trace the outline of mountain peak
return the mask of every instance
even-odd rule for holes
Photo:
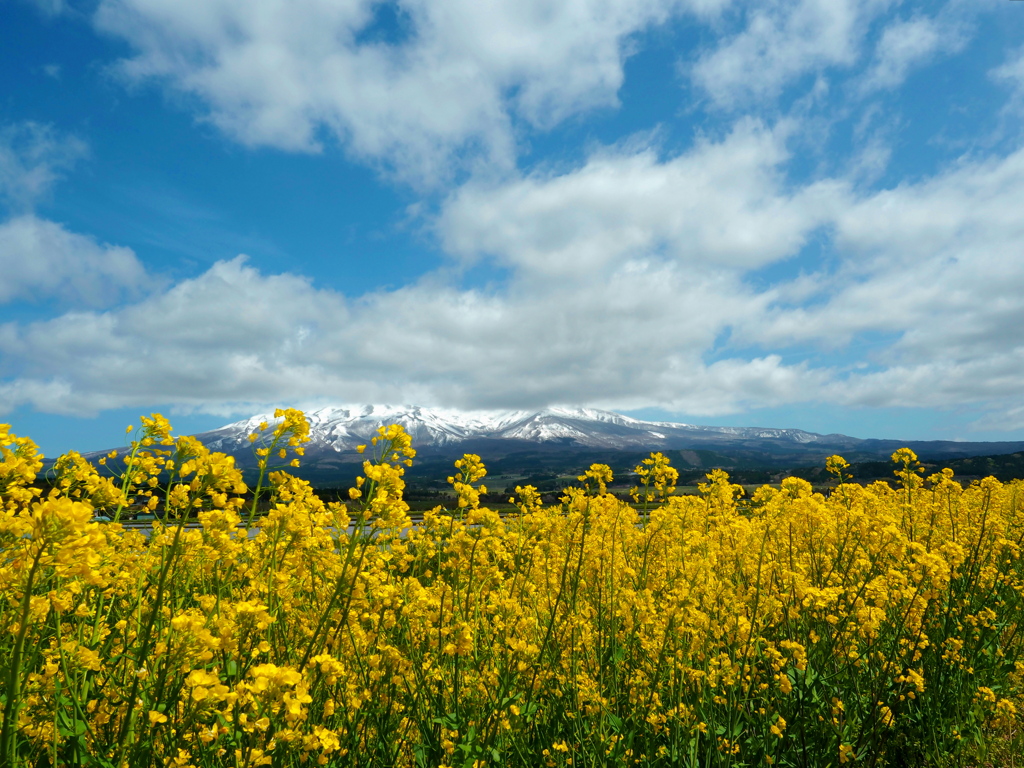
[[[680,423],[642,421],[610,411],[585,407],[553,406],[538,410],[462,410],[411,405],[358,404],[330,406],[308,411],[311,445],[340,452],[350,450],[374,436],[378,426],[399,422],[409,433],[416,448],[447,447],[471,440],[520,440],[534,442],[556,441],[591,448],[627,449],[668,448],[702,438],[742,439],[752,437],[800,443],[815,442],[820,436],[799,430],[693,426]],[[226,451],[245,440],[263,421],[275,423],[271,415],[258,415],[203,434],[210,447]]]
[[[617,452],[683,451],[681,460],[703,466],[702,461],[725,462],[730,466],[787,467],[824,463],[827,456],[838,453],[853,461],[887,460],[894,449],[907,445],[923,456],[975,456],[1024,450],[1024,443],[956,443],[860,439],[838,434],[822,435],[797,429],[757,427],[722,427],[639,420],[610,411],[588,407],[554,406],[537,410],[472,410],[384,404],[340,404],[309,410],[310,436],[302,463],[302,474],[335,484],[365,458],[356,453],[356,446],[368,443],[377,433],[378,427],[395,423],[403,425],[426,467],[439,458],[448,461],[468,452],[478,453],[488,461],[505,458],[514,463],[536,464],[542,454],[571,462],[608,461]],[[277,419],[265,413],[195,436],[210,449],[234,455],[241,466],[252,467],[255,461],[249,437],[263,421],[273,424]],[[704,451],[711,457],[699,458]]]

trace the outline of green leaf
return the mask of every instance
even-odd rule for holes
[[[66,738],[76,738],[84,735],[87,729],[87,725],[84,721],[75,719],[69,723],[62,723],[58,729],[61,735]]]

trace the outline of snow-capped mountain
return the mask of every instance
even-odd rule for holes
[[[453,449],[466,442],[511,440],[617,450],[688,447],[695,442],[765,440],[785,445],[806,445],[824,441],[831,445],[857,440],[839,435],[824,436],[795,429],[712,427],[675,423],[642,421],[609,411],[589,408],[548,408],[537,411],[469,411],[411,406],[358,405],[323,408],[305,413],[310,423],[310,441],[306,451],[325,450],[347,452],[368,441],[381,425],[400,423],[413,438],[413,444],[418,450]],[[259,415],[198,436],[209,448],[231,453],[250,444],[248,438],[261,422],[276,423],[271,415]]]
[[[649,451],[666,451],[678,467],[783,468],[824,465],[827,456],[838,453],[850,461],[888,461],[893,451],[906,445],[930,460],[1024,452],[1024,442],[903,441],[855,438],[839,434],[820,435],[797,429],[722,427],[638,420],[613,412],[590,408],[549,407],[541,410],[463,411],[453,409],[382,405],[332,406],[305,412],[311,427],[300,469],[293,471],[324,487],[349,482],[364,458],[354,450],[376,435],[378,426],[400,423],[412,437],[418,455],[413,472],[443,478],[451,461],[465,453],[478,453],[489,466],[500,466],[505,473],[530,473],[542,468],[578,471],[594,461],[630,464]],[[234,455],[240,467],[253,471],[257,460],[249,437],[265,420],[271,426],[278,420],[266,413],[195,436],[210,449]],[[97,459],[104,451],[86,456]]]

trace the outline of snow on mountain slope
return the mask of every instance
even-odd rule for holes
[[[886,461],[895,449],[907,446],[923,456],[957,458],[1024,451],[1024,442],[976,443],[941,441],[899,441],[888,439],[861,439],[838,434],[821,435],[796,429],[725,427],[642,421],[609,411],[590,408],[553,407],[540,410],[473,411],[388,405],[342,405],[306,411],[311,427],[301,471],[323,483],[347,482],[352,464],[363,460],[353,449],[375,437],[378,426],[399,423],[409,432],[421,459],[451,460],[465,452],[477,453],[490,460],[503,458],[535,468],[544,464],[543,454],[563,456],[596,451],[604,462],[607,451],[710,451],[716,464],[768,467],[820,466],[829,455],[839,453],[851,461]],[[211,450],[229,453],[243,466],[251,470],[257,460],[249,436],[264,421],[273,424],[276,420],[271,415],[259,415],[195,436]],[[108,451],[100,451],[85,456],[95,459]]]
[[[794,429],[711,427],[665,422],[646,422],[600,409],[555,407],[536,411],[473,411],[373,404],[328,407],[306,412],[310,423],[310,448],[349,451],[373,437],[380,425],[399,423],[410,433],[415,448],[452,447],[468,440],[521,440],[535,442],[556,441],[590,448],[654,448],[672,445],[679,441],[696,439],[767,440],[790,444],[805,444],[819,442],[823,436]],[[275,419],[269,415],[259,415],[203,434],[201,438],[211,449],[230,451],[248,444],[248,436],[264,421],[274,425]]]

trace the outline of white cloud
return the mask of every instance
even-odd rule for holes
[[[75,312],[22,327],[9,324],[0,327],[0,347],[11,366],[19,364],[22,376],[0,405],[4,410],[27,402],[40,409],[61,413],[90,413],[120,405],[153,402],[179,402],[186,405],[230,399],[270,400],[309,373],[308,369],[283,370],[276,360],[297,342],[298,321],[321,317],[325,323],[345,320],[337,311],[338,305],[325,306],[305,280],[289,276],[261,277],[241,259],[217,264],[198,278],[187,280],[125,308],[103,312]]]
[[[808,74],[819,73],[830,67],[850,67],[856,63],[871,20],[886,10],[890,0],[776,0],[772,2],[753,4],[747,12],[744,29],[725,39],[715,50],[702,54],[689,72],[695,83],[706,91],[713,102],[723,108],[733,108],[774,99],[796,79]]]
[[[36,6],[44,15],[52,17],[63,13],[67,8],[65,0],[28,0],[31,4]]]
[[[792,193],[787,191],[782,167],[788,158],[783,127],[771,132],[755,121],[742,120],[723,141],[700,140],[686,153],[662,163],[654,149],[598,152],[581,169],[555,176],[538,174],[501,186],[466,185],[448,201],[439,228],[448,251],[469,257],[486,254],[545,278],[603,269],[627,259],[661,252],[692,267],[752,269],[797,253],[809,231],[827,218],[842,185],[823,183]]]
[[[97,409],[162,402],[209,411],[234,403],[317,401],[413,401],[469,407],[535,405],[576,400],[609,404],[661,402],[698,412],[723,413],[749,401],[782,402],[801,397],[801,386],[821,375],[787,367],[775,356],[705,363],[701,358],[727,324],[739,314],[758,311],[761,303],[725,275],[698,279],[677,264],[629,263],[606,279],[575,285],[572,291],[554,283],[546,293],[520,284],[499,295],[462,291],[429,282],[352,301],[293,275],[264,276],[237,258],[127,308],[105,312],[80,312],[34,324],[0,326],[0,352],[15,375],[0,388],[0,412],[25,404],[54,413],[88,413]]]
[[[98,28],[125,38],[138,53],[121,63],[120,71],[132,80],[161,79],[174,89],[198,98],[212,122],[241,143],[317,152],[324,134],[336,136],[357,156],[374,161],[421,182],[442,179],[463,150],[506,168],[514,161],[516,120],[544,129],[580,111],[616,104],[630,35],[662,21],[685,4],[679,0],[575,0],[556,4],[515,0],[403,0],[395,4],[408,23],[408,36],[396,42],[362,41],[359,35],[373,24],[377,3],[370,0],[348,3],[325,0],[251,0],[102,0],[95,17]],[[700,0],[688,4],[696,13],[709,13],[729,0]]]
[[[660,162],[651,150],[594,155],[583,167],[559,176],[534,176],[497,188],[467,187],[451,198],[440,227],[449,249],[465,256],[490,255],[513,267],[521,279],[557,280],[569,292],[584,290],[581,275],[594,279],[652,254],[684,269],[709,303],[730,307],[726,317],[680,296],[678,306],[655,304],[669,325],[710,318],[706,333],[693,337],[702,360],[715,346],[715,333],[729,332],[729,344],[717,354],[735,356],[734,384],[752,367],[753,350],[792,352],[796,359],[823,361],[801,369],[778,361],[778,371],[801,381],[790,396],[860,405],[953,405],[1015,399],[1024,375],[1024,303],[1024,223],[1018,213],[1024,197],[1024,149],[1001,158],[961,161],[928,180],[858,195],[843,179],[824,179],[795,189],[783,183],[780,171],[787,157],[780,133],[742,121],[721,143],[703,142],[685,155]],[[832,257],[819,260],[818,270],[778,280],[762,291],[736,288],[749,271],[795,256],[814,231],[825,234]],[[742,302],[728,302],[738,289]]]
[[[14,208],[27,209],[48,192],[60,176],[87,153],[87,146],[74,136],[62,135],[51,127],[29,121],[0,128],[0,198],[4,198]]]
[[[19,299],[33,301],[55,298],[66,304],[96,307],[109,305],[126,296],[137,296],[151,280],[131,249],[98,243],[92,238],[71,232],[58,224],[25,214],[0,223],[0,304]]]
[[[1024,406],[1018,406],[1005,409],[1001,409],[994,413],[988,414],[977,420],[974,425],[978,430],[1011,431],[1024,430]]]
[[[1024,89],[1024,47],[1014,52],[1003,64],[998,67],[993,69],[989,74],[995,79],[1004,81],[1010,84],[1015,88]]]
[[[1010,87],[1011,91],[1011,97],[1007,105],[1007,110],[1012,113],[1024,112],[1024,47],[1013,52],[1003,64],[988,72],[991,78]]]
[[[0,388],[0,411],[23,405],[64,414],[159,402],[218,413],[242,403],[400,401],[468,407],[538,406],[554,402],[578,402],[627,408],[652,405],[706,417],[750,408],[814,401],[853,405],[1006,408],[1017,402],[1024,369],[1023,261],[1024,227],[1017,212],[1024,195],[1024,151],[983,162],[966,161],[928,180],[858,197],[840,180],[789,191],[771,171],[784,153],[776,133],[746,122],[719,142],[705,141],[683,156],[660,161],[649,151],[598,153],[582,167],[561,176],[523,178],[508,189],[471,187],[451,199],[441,230],[468,257],[491,253],[511,267],[512,280],[497,292],[457,289],[435,274],[414,285],[350,300],[296,275],[264,275],[237,258],[120,310],[72,313],[49,321],[0,327],[0,353],[10,374]],[[824,227],[833,234],[836,267],[761,289],[745,281],[751,269],[797,252],[811,230]],[[726,221],[764,249],[705,234],[698,222]],[[566,233],[556,230],[552,211],[571,211],[578,217]],[[842,351],[840,366],[829,350]]]
[[[145,270],[131,249],[102,244],[89,237],[71,232],[59,224],[38,217],[30,211],[62,175],[87,153],[86,145],[76,137],[62,134],[50,127],[32,122],[25,122],[0,128],[0,194],[14,214],[0,224],[0,304],[17,300],[38,301],[56,298],[64,305],[95,307],[106,306],[124,297],[138,297],[148,280]]]
[[[883,32],[876,47],[874,59],[868,71],[861,82],[861,91],[866,92],[883,89],[892,89],[901,85],[913,68],[920,66],[939,55],[950,55],[959,52],[966,45],[968,38],[963,25],[947,18],[943,19],[921,16],[916,16],[907,20],[899,19],[888,25]]]
[[[807,307],[777,306],[753,325],[744,327],[736,334],[769,347],[812,342],[856,352],[857,338],[880,339],[862,357],[874,370],[857,373],[830,389],[830,395],[845,403],[877,405],[948,405],[1002,398],[1004,403],[1019,397],[1020,380],[1024,379],[1024,306],[1019,299],[1024,291],[1024,224],[1019,215],[1019,200],[1024,199],[1024,149],[1005,157],[964,163],[919,184],[906,184],[855,200],[834,219],[835,242],[845,258],[837,272],[816,275],[819,302]]]

